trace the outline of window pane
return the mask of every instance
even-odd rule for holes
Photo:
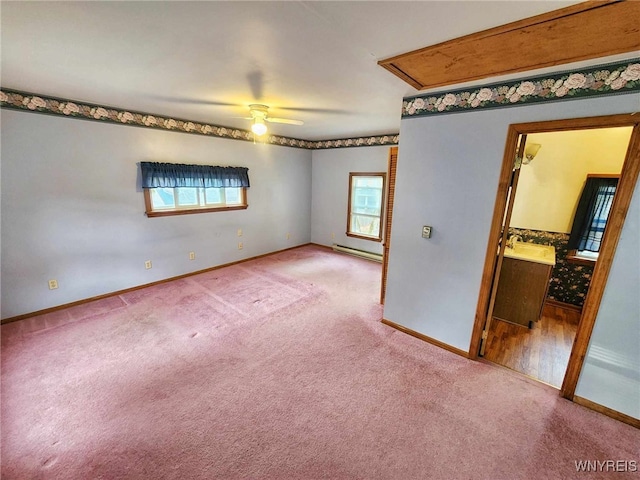
[[[205,195],[206,203],[209,204],[218,204],[222,203],[221,193],[221,189],[219,188],[206,188],[205,191]]]
[[[176,188],[178,200],[178,204],[181,206],[187,206],[198,205],[198,199],[197,188]]]
[[[155,209],[171,208],[175,207],[174,195],[173,188],[153,188],[149,189],[151,193],[152,207]]]
[[[379,189],[358,187],[354,189],[353,198],[352,211],[356,213],[361,213],[375,215],[380,215],[382,192],[381,188]]]
[[[360,234],[367,236],[378,237],[380,232],[380,218],[376,217],[360,215],[353,215],[352,213],[351,218],[352,233]]]
[[[181,188],[149,188],[144,190],[148,195],[147,216],[183,215],[189,213],[200,213],[222,211],[229,209],[247,209],[246,192],[243,187],[224,189],[226,188],[179,187]],[[228,196],[225,200],[225,191]]]
[[[383,195],[383,187],[384,179],[382,174],[363,176],[351,175],[351,193],[350,204],[351,214],[349,220],[348,233],[369,237],[380,240],[381,230],[381,218]]]
[[[382,189],[382,176],[354,176],[354,186],[357,187],[378,189]]]
[[[596,199],[594,206],[593,218],[587,232],[584,240],[581,244],[584,250],[592,252],[599,252],[600,247],[615,194],[616,186],[612,185],[610,186],[602,186],[598,188]]]
[[[352,212],[380,216],[382,196],[382,177],[353,177],[352,198]]]
[[[225,188],[225,192],[226,204],[231,204],[235,205],[241,203],[241,199],[240,188]]]

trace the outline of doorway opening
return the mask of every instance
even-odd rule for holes
[[[637,119],[632,114],[510,125],[495,207],[469,357],[475,358],[479,356],[559,388],[564,397],[572,400],[624,220],[640,172],[640,133]],[[587,176],[615,178],[615,189],[604,217],[595,222],[600,229],[597,248],[590,246],[582,251],[570,247],[580,200]],[[532,143],[538,150],[530,156]]]
[[[561,387],[593,271],[598,258],[600,242],[594,239],[581,249],[572,244],[571,234],[583,224],[581,211],[578,207],[588,179],[603,178],[612,183],[612,195],[621,172],[633,127],[615,127],[611,128],[571,130],[530,134],[526,137],[524,158],[521,164],[517,186],[512,188],[513,206],[507,232],[507,244],[498,281],[498,288],[483,354],[485,359],[524,374],[557,388]],[[605,229],[613,197],[607,196],[600,209],[592,209],[601,216],[593,219],[600,236]]]

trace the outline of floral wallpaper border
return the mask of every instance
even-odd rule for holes
[[[50,97],[16,90],[0,88],[0,107],[28,111],[36,113],[57,115],[95,121],[174,131],[193,134],[248,141],[254,141],[254,136],[251,131],[158,115],[121,109],[54,97]],[[312,141],[281,136],[269,135],[265,140],[259,139],[259,143],[265,142],[274,145],[308,149],[322,149],[352,147],[386,145],[397,145],[399,136],[395,134],[328,140]]]
[[[367,146],[390,145],[397,145],[399,141],[399,134],[389,134],[387,135],[383,135],[367,137],[348,138],[316,141],[309,142],[313,144],[313,149],[326,149],[335,148],[356,147]]]
[[[636,92],[640,90],[640,58],[572,71],[556,72],[529,78],[449,91],[444,91],[403,98],[402,118],[407,118],[492,108],[515,106],[540,102],[569,100],[578,98]]]
[[[640,58],[573,71],[560,72],[507,82],[450,91],[432,93],[403,98],[402,118],[408,118],[476,110],[483,108],[497,108],[542,102],[567,100],[585,97],[640,92]],[[37,113],[57,115],[95,121],[247,141],[255,141],[251,131],[153,114],[126,110],[10,89],[0,88],[0,107]],[[326,140],[308,140],[272,135],[261,141],[268,144],[307,149],[323,149],[391,145],[397,145],[400,137],[396,132],[391,134]]]

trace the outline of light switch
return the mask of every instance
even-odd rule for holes
[[[430,238],[431,236],[432,227],[430,226],[423,226],[422,233],[422,237],[425,238]]]

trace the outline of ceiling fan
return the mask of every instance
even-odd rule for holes
[[[269,106],[261,103],[248,104],[232,103],[224,101],[195,99],[186,97],[162,96],[151,97],[155,100],[159,100],[174,103],[212,106],[249,108],[250,117],[230,117],[233,118],[242,118],[246,120],[252,120],[251,125],[251,130],[256,137],[264,135],[267,130],[266,123],[278,123],[294,125],[302,125],[305,123],[299,120],[270,117],[268,113]],[[263,101],[264,95],[264,84],[262,71],[254,70],[248,73],[246,77],[248,81],[251,93],[255,102],[259,102]],[[291,107],[278,105],[278,110],[282,109],[300,112],[328,114],[349,114],[346,110],[309,107]]]
[[[264,135],[267,131],[267,127],[265,122],[295,125],[303,125],[305,122],[298,120],[288,119],[272,117],[268,116],[268,106],[260,104],[249,104],[250,117],[244,117],[249,120],[252,120],[251,131],[258,136]]]

